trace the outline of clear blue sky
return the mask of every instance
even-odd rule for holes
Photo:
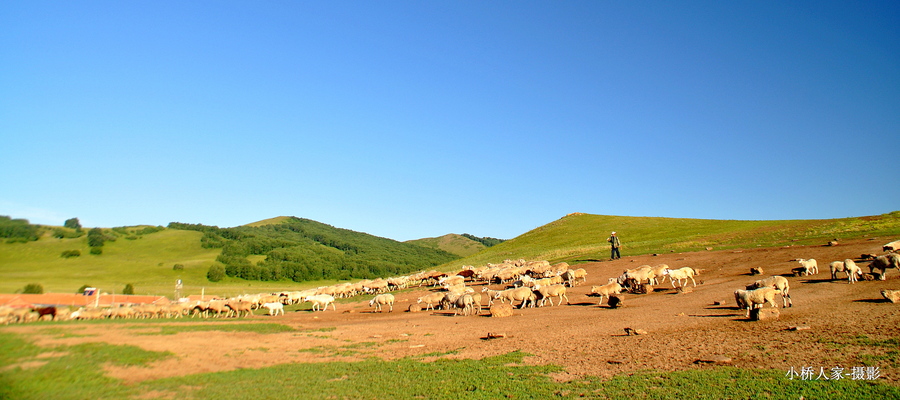
[[[611,215],[725,219],[812,219],[875,215],[900,209],[900,152],[900,2],[602,1],[94,1],[72,2],[11,1],[0,4],[0,183],[0,214],[56,226],[75,216],[86,226],[165,225],[173,221],[230,227],[286,214],[402,241],[459,232],[509,239],[573,212]]]

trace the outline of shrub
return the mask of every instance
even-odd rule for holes
[[[91,247],[90,250],[90,254],[95,255],[101,255],[103,251],[101,247]]]
[[[129,295],[133,295],[134,293],[134,288],[132,284],[128,283],[124,288],[122,292],[122,294]]]
[[[207,279],[212,282],[218,282],[225,278],[225,270],[223,266],[216,264],[210,267],[207,274]]]
[[[24,288],[22,292],[24,294],[43,294],[44,290],[41,284],[33,283],[29,284],[27,284]]]
[[[81,254],[80,250],[66,250],[68,251],[63,251],[60,256],[64,258],[79,257]]]
[[[184,270],[184,265],[182,264],[176,264],[173,266],[173,270],[180,271]]]
[[[83,294],[86,288],[93,287],[93,286],[85,284],[86,285],[83,285],[74,293],[79,294]]]

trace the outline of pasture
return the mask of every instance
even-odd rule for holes
[[[204,319],[42,322],[0,327],[0,398],[132,398],[137,399],[302,398],[686,398],[900,398],[900,307],[880,297],[881,289],[900,289],[900,271],[888,269],[888,280],[849,283],[845,278],[831,281],[827,263],[880,251],[885,238],[844,240],[837,246],[803,244],[630,256],[614,261],[592,261],[577,265],[588,270],[587,282],[569,289],[570,305],[515,309],[512,317],[494,318],[486,311],[468,318],[448,311],[404,312],[421,295],[438,289],[426,287],[397,291],[394,313],[374,313],[366,295],[340,302],[336,311],[312,312],[305,306],[289,306],[286,315],[273,317],[258,313],[243,319]],[[647,294],[625,294],[624,307],[597,306],[597,298],[587,296],[591,285],[604,284],[627,268],[663,263],[698,268],[697,284],[690,293],[677,293],[667,281]],[[750,322],[735,305],[733,292],[761,277],[748,274],[751,268],[764,268],[766,275],[790,275],[798,258],[816,258],[821,270],[816,276],[789,276],[794,307],[781,309],[779,319]],[[718,357],[731,359],[723,366],[698,361]],[[646,330],[646,335],[626,335],[625,328]],[[833,377],[840,370],[842,379],[822,379],[819,372]],[[488,333],[503,333],[504,338],[488,339]],[[868,371],[868,375],[851,375],[852,371]],[[799,371],[815,372],[801,377]]]

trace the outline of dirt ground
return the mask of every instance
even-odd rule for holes
[[[900,338],[900,305],[885,301],[879,292],[884,289],[900,289],[900,271],[888,270],[886,281],[862,281],[850,285],[844,275],[831,282],[828,263],[871,253],[881,254],[881,245],[889,240],[883,238],[843,242],[836,246],[799,246],[636,256],[624,255],[623,259],[577,265],[588,270],[587,282],[569,289],[569,305],[516,309],[513,317],[491,318],[486,308],[479,316],[456,316],[443,311],[405,312],[430,287],[398,294],[393,313],[374,313],[368,305],[369,296],[325,312],[295,311],[283,316],[252,316],[233,323],[278,323],[294,327],[298,331],[270,334],[212,331],[186,332],[173,335],[144,335],[159,329],[157,324],[135,330],[140,321],[109,325],[72,324],[64,326],[72,335],[60,335],[59,327],[21,326],[7,328],[25,334],[41,346],[69,345],[87,341],[138,346],[147,350],[173,352],[176,356],[145,367],[107,368],[109,375],[131,382],[174,376],[301,362],[351,361],[373,356],[389,359],[426,354],[425,361],[439,357],[476,359],[518,350],[533,354],[525,361],[537,364],[552,363],[566,368],[554,378],[561,380],[577,379],[579,375],[609,376],[651,368],[664,371],[709,368],[696,360],[718,356],[730,357],[736,367],[775,369],[787,373],[790,369],[843,367],[847,371],[869,359],[868,366],[878,366],[882,381],[898,384],[900,370],[886,353],[897,347],[860,345],[860,336],[875,342]],[[614,309],[587,295],[592,285],[602,285],[628,268],[664,263],[673,268],[688,266],[701,270],[694,292],[678,294],[667,281],[649,294],[625,294],[624,307]],[[762,277],[748,274],[752,266],[764,268],[764,276],[790,274],[798,258],[818,259],[820,273],[811,276],[789,277],[793,307],[783,309],[779,298],[780,319],[750,322],[735,304],[733,292]],[[646,335],[625,335],[625,327],[646,330]],[[506,338],[486,339],[488,333],[502,333]],[[808,330],[789,330],[794,326],[809,326]]]

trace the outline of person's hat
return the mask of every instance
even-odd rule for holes
[[[611,234],[615,235],[616,233],[614,230]]]

